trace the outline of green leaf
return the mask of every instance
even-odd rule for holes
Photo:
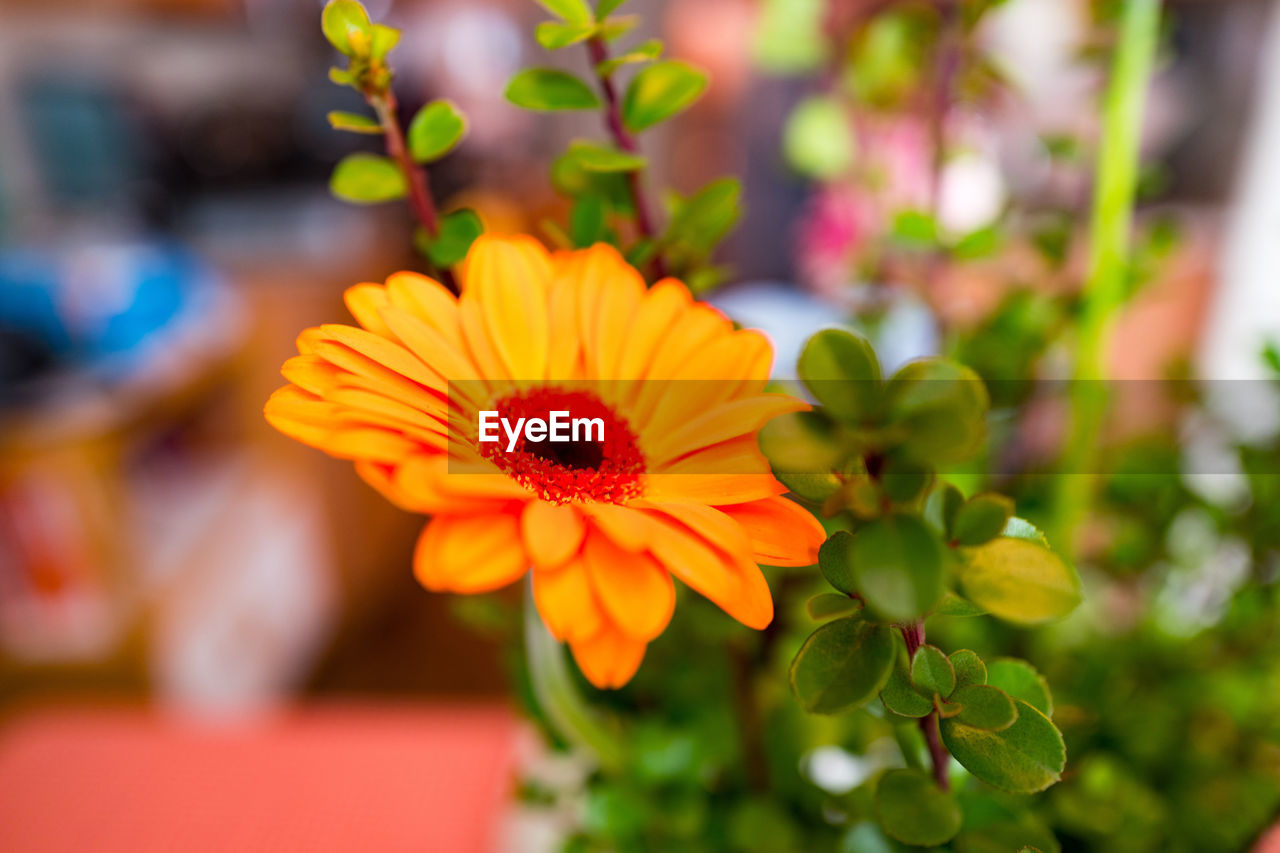
[[[915,515],[895,514],[872,521],[857,531],[851,544],[850,551],[856,588],[865,600],[869,609],[887,621],[898,623],[911,621],[927,613],[941,598],[943,591],[944,549],[936,534]]]
[[[952,653],[949,657],[956,674],[956,690],[973,685],[982,685],[988,683],[988,672],[985,663],[977,653],[967,649],[962,649]]]
[[[1063,617],[1076,607],[1081,599],[1079,580],[1074,570],[1053,552],[1031,540],[1002,537],[980,546],[964,550],[959,577],[962,593],[976,604],[999,618],[1021,625],[1037,625]]]
[[[332,111],[327,114],[327,118],[330,124],[334,129],[351,132],[366,134],[377,134],[382,133],[382,127],[374,118],[354,113],[342,111]]]
[[[891,674],[880,694],[881,701],[889,711],[904,717],[917,718],[925,717],[934,710],[933,700],[920,694],[912,685],[905,651],[895,653],[895,664]]]
[[[831,416],[850,424],[858,424],[875,412],[880,398],[880,366],[873,349],[865,338],[840,329],[827,329],[819,332],[809,339],[800,355],[797,371],[804,384]]]
[[[964,546],[975,546],[988,542],[1001,534],[1014,511],[1013,500],[999,494],[983,494],[974,497],[960,507],[955,517],[952,536],[955,541]]]
[[[701,252],[710,252],[732,228],[740,216],[741,183],[738,179],[726,177],[712,181],[692,196],[675,204],[668,233],[670,239],[688,245]]]
[[[857,618],[846,618],[830,622],[816,629],[804,643],[791,665],[790,678],[792,688],[802,708],[811,713],[832,714],[863,705],[880,691],[892,670],[894,658],[894,646],[892,632],[888,626],[871,624]]]
[[[839,467],[845,454],[837,439],[833,422],[820,411],[807,411],[782,415],[766,423],[759,434],[760,448],[770,461],[776,475],[793,493],[815,501],[823,501],[841,487],[840,481],[832,472]]]
[[[886,833],[899,841],[912,845],[932,847],[946,843],[959,832],[962,822],[962,813],[953,793],[942,791],[926,773],[913,767],[887,771],[878,781],[875,797],[875,807],[878,820]]]
[[[892,225],[891,235],[894,241],[904,248],[920,250],[932,249],[938,245],[938,226],[935,220],[930,214],[920,211],[908,210],[900,213],[896,216]]]
[[[580,248],[588,247],[602,240],[605,234],[608,209],[607,204],[602,197],[592,194],[584,194],[577,199],[573,207],[570,218],[570,236],[575,247]]]
[[[847,172],[854,164],[856,147],[850,118],[839,99],[829,96],[813,96],[802,101],[787,118],[783,131],[783,152],[790,166],[803,175],[821,180],[830,180]]]
[[[895,503],[903,504],[912,503],[932,484],[935,474],[932,467],[895,454],[890,456],[885,460],[880,477],[880,485],[885,496]]]
[[[918,648],[912,658],[910,676],[913,687],[924,696],[931,697],[935,695],[945,699],[955,690],[957,677],[951,662],[941,650],[934,646],[926,644]]]
[[[1011,517],[1001,534],[1006,537],[1026,540],[1037,543],[1044,547],[1049,549],[1049,543],[1045,534],[1029,522],[1019,517]]]
[[[1017,711],[1012,698],[1001,689],[987,685],[973,684],[956,690],[948,701],[961,706],[960,711],[954,718],[957,722],[977,728],[990,731],[1001,731],[1011,726],[1017,718]]]
[[[852,566],[852,550],[853,535],[847,531],[837,531],[819,547],[819,568],[826,579],[834,588],[847,595],[856,594],[856,586]]]
[[[351,86],[356,86],[356,76],[347,70],[334,67],[330,67],[328,74],[330,81],[338,85]]]
[[[889,379],[884,390],[887,411],[901,452],[935,466],[969,458],[981,449],[986,433],[985,418],[989,402],[985,386],[977,374],[963,365],[940,359],[924,359],[908,363]]]
[[[956,617],[972,617],[986,615],[986,611],[953,592],[947,591],[934,611],[938,615]]]
[[[597,19],[602,19],[606,17],[612,12],[623,4],[627,0],[601,0],[597,3],[596,14]]]
[[[548,12],[572,23],[583,23],[592,22],[594,15],[586,0],[537,0]]]
[[[1045,789],[1060,779],[1065,763],[1065,749],[1061,735],[1051,721],[1036,708],[1020,700],[1015,700],[1017,719],[1009,728],[994,733],[968,725],[955,718],[941,720],[940,728],[943,741],[953,756],[976,777],[998,788],[1015,793],[1034,793]]]
[[[664,46],[659,39],[649,39],[636,46],[624,54],[605,60],[596,66],[597,73],[602,76],[608,76],[623,65],[646,62],[661,56]]]
[[[577,140],[570,144],[569,152],[583,169],[593,172],[629,172],[644,168],[647,162],[644,157],[614,148],[581,140]]]
[[[372,26],[364,7],[354,0],[330,0],[322,12],[321,26],[325,37],[334,48],[345,55],[352,56],[367,54],[372,42]],[[355,42],[351,41],[353,33],[357,35]]]
[[[600,36],[606,41],[611,42],[621,37],[636,27],[640,21],[640,17],[636,15],[607,18],[601,21],[599,25]]]
[[[935,486],[926,500],[923,514],[926,520],[949,542],[953,536],[954,520],[965,500],[962,492],[953,483],[941,482]]]
[[[441,99],[432,101],[421,108],[411,122],[408,131],[408,143],[410,152],[415,162],[428,163],[438,159],[453,150],[467,132],[467,120],[451,101]]]
[[[508,101],[523,108],[538,111],[581,110],[594,109],[600,106],[599,98],[583,81],[566,72],[549,68],[530,68],[515,74],[504,93]]]
[[[460,209],[444,216],[441,220],[438,234],[432,239],[425,231],[419,230],[416,239],[417,246],[431,261],[435,266],[442,268],[452,266],[464,258],[472,243],[483,231],[483,226],[477,214],[472,209]]]
[[[404,197],[407,187],[405,177],[397,164],[385,156],[363,153],[356,153],[347,156],[337,164],[331,176],[330,185],[331,192],[340,199],[355,203],[376,203],[390,201]]]
[[[398,43],[402,35],[399,29],[376,23],[371,26],[371,37],[370,56],[375,59],[383,59]]]
[[[845,595],[834,593],[819,593],[809,599],[806,603],[806,610],[809,616],[814,619],[826,619],[838,616],[849,616],[854,615],[862,609],[862,603]]]
[[[1003,690],[1015,699],[1024,701],[1048,716],[1052,717],[1053,705],[1050,690],[1046,680],[1029,662],[1013,658],[1000,658],[990,662],[987,667],[988,683]]]
[[[1003,241],[1003,236],[999,225],[994,224],[974,231],[961,238],[952,248],[952,253],[958,260],[971,260],[989,256],[999,249]]]
[[[539,23],[535,30],[535,38],[542,47],[549,50],[561,49],[583,41],[593,36],[598,29],[593,22],[575,23],[566,23],[551,21]]]
[[[623,121],[629,131],[638,132],[678,114],[694,102],[706,88],[708,78],[704,72],[680,61],[669,60],[654,64],[642,70],[632,80],[624,97],[622,108]]]

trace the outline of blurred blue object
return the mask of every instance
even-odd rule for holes
[[[38,346],[48,354],[39,370],[55,369],[84,371],[106,380],[121,378],[138,365],[147,338],[176,320],[201,289],[212,285],[212,271],[187,250],[172,245],[138,244],[81,247],[59,252],[19,249],[0,252],[0,325],[5,341],[21,341],[20,346]],[[19,384],[40,377],[20,374],[20,359],[8,352],[0,352],[0,382]]]

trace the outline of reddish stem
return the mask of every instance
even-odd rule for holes
[[[393,92],[388,88],[384,93],[367,96],[378,115],[384,134],[387,153],[398,164],[407,181],[409,206],[415,217],[427,234],[433,238],[439,235],[440,220],[431,195],[427,172],[413,160],[406,143],[405,136],[398,117],[397,101]],[[438,272],[442,283],[456,294],[460,291],[450,268],[441,268]]]
[[[632,154],[639,154],[639,148],[634,138],[626,128],[622,119],[620,101],[611,74],[600,73],[599,66],[609,58],[607,44],[597,35],[587,41],[589,57],[596,74],[605,102],[605,126],[619,149]],[[637,228],[641,236],[653,240],[656,234],[648,198],[642,181],[641,170],[637,169],[626,173],[636,215]],[[660,252],[653,257],[654,272],[659,279],[667,274]]]
[[[949,754],[941,741],[938,714],[936,709],[917,721],[927,744],[931,759],[934,779],[942,791],[950,791],[950,783],[948,770]],[[909,657],[913,657],[916,651],[925,643],[925,632],[923,622],[919,621],[909,625],[900,626],[906,645]]]

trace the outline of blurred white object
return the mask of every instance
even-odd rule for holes
[[[1280,341],[1280,289],[1277,285],[1277,271],[1280,267],[1280,159],[1275,152],[1280,151],[1280,5],[1273,4],[1262,56],[1252,125],[1247,135],[1233,203],[1228,209],[1219,285],[1216,289],[1199,361],[1202,374],[1210,380],[1262,379],[1268,375],[1260,357],[1267,340]],[[1233,426],[1243,440],[1261,440],[1273,435],[1280,423],[1280,403],[1263,382],[1252,382],[1247,406],[1240,406],[1241,394],[1223,383],[1215,383],[1224,394],[1209,393],[1210,403],[1216,413]],[[1219,396],[1230,396],[1229,404]]]

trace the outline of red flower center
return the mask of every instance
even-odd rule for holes
[[[578,499],[619,504],[639,495],[641,488],[640,477],[644,470],[644,459],[637,446],[636,438],[626,421],[611,408],[589,392],[546,387],[518,393],[498,401],[494,407],[513,429],[522,417],[527,420],[537,418],[549,424],[553,412],[569,413],[565,417],[577,423],[565,429],[571,437],[568,441],[531,440],[523,429],[513,450],[508,452],[505,432],[501,441],[480,443],[482,454],[515,480],[550,503],[559,504]]]

